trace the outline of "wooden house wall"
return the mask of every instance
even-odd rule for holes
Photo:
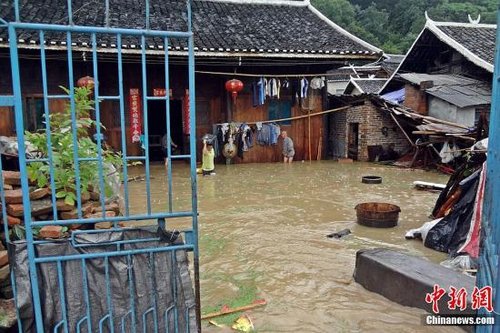
[[[203,74],[196,74],[196,97],[197,121],[195,131],[191,125],[191,132],[196,135],[197,149],[199,158],[202,146],[200,138],[206,133],[212,133],[212,125],[228,121],[228,95],[224,88],[225,77]],[[143,97],[141,65],[135,62],[123,64],[123,83],[125,99],[125,114],[127,150],[128,155],[142,155],[143,153],[139,143],[132,143],[129,131],[129,89],[138,87]],[[104,134],[109,144],[117,150],[121,150],[120,108],[118,101],[101,101],[100,106],[101,120],[106,129]],[[20,63],[22,96],[42,96],[42,83],[40,61],[35,59],[27,59],[22,57]],[[231,112],[232,120],[238,122],[252,122],[268,120],[267,104],[253,108],[249,86],[251,82],[247,81],[245,91],[238,97],[236,110]],[[291,125],[282,126],[293,140],[296,152],[295,160],[308,159],[309,136],[308,131],[308,120],[305,118],[300,120],[294,120]],[[64,94],[59,86],[68,86],[67,64],[62,55],[56,60],[47,61],[48,89],[50,94]],[[109,96],[118,95],[118,70],[116,62],[98,62],[100,94]],[[282,160],[280,140],[277,146],[255,146],[245,153],[243,160],[236,158],[235,163],[274,162]],[[188,85],[188,74],[186,66],[172,65],[170,69],[170,86],[172,90],[172,100],[182,102]],[[153,88],[165,88],[163,65],[148,64],[147,69],[147,94],[153,95]],[[15,135],[14,112],[9,108],[0,108],[0,135]],[[320,138],[320,128],[323,128],[323,116],[311,117],[311,150],[313,160],[317,157]],[[74,61],[74,80],[87,75],[93,76],[92,62]],[[0,76],[0,95],[12,94],[12,84],[9,69]],[[64,109],[67,100],[50,100],[50,112],[56,112]],[[311,99],[312,113],[322,110],[321,95]],[[292,116],[307,115],[298,105],[292,108]],[[10,69],[10,64],[8,58],[0,57],[0,67]],[[155,117],[155,113],[149,112],[149,117]],[[288,95],[281,98],[290,98]],[[323,142],[323,148],[327,143]]]
[[[304,118],[297,120],[292,120],[291,125],[281,125],[280,128],[287,131],[288,136],[293,139],[295,151],[295,160],[307,160],[309,149],[308,118]],[[256,122],[268,120],[268,100],[263,106],[253,107],[251,95],[241,95],[237,98],[236,109],[232,117],[233,121],[238,122]],[[257,144],[244,153],[243,159],[235,158],[235,163],[250,163],[273,162],[282,161],[282,139],[280,139],[277,145],[271,146],[261,146]],[[311,116],[311,151],[312,159],[316,160],[318,153],[318,146],[323,133],[320,133],[320,128],[323,128],[323,116]],[[318,94],[309,101],[313,107],[311,114],[322,110],[322,98]],[[292,108],[291,113],[292,117],[307,115],[307,110],[302,110],[298,103]],[[290,99],[290,96],[281,96],[285,99]]]

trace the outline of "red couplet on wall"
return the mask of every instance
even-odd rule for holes
[[[130,121],[130,127],[132,142],[140,142],[140,137],[142,133],[142,119],[141,112],[142,114],[141,102],[141,98],[140,94],[139,89],[130,89],[129,101]]]

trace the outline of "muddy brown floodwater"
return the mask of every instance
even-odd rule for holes
[[[436,263],[445,259],[445,255],[425,248],[420,241],[408,241],[404,239],[404,232],[427,221],[438,194],[415,190],[411,184],[416,180],[445,183],[449,177],[434,172],[414,171],[363,163],[345,164],[325,161],[308,163],[295,162],[291,165],[275,164],[216,165],[216,176],[199,177],[200,264],[202,308],[219,306],[233,300],[256,297],[266,299],[269,305],[252,311],[250,315],[258,332],[462,332],[460,328],[422,326],[424,311],[399,305],[365,289],[352,280],[356,251],[366,248],[387,247],[426,258]],[[375,229],[357,225],[354,207],[359,203],[370,201],[386,202],[399,205],[402,209],[398,226],[390,229]],[[175,164],[172,170],[175,179],[173,189],[174,209],[190,209],[189,172],[187,164]],[[166,204],[167,182],[163,165],[153,165],[152,170],[152,190],[155,210],[160,211]],[[130,182],[133,210],[144,210],[144,182]],[[376,175],[384,177],[381,185],[361,184],[362,175]],[[339,240],[326,238],[326,234],[350,228],[353,234]],[[220,328],[210,327],[204,322],[203,332],[221,332]],[[182,221],[172,221],[169,227],[181,227]],[[141,174],[141,170],[135,169],[131,174]]]

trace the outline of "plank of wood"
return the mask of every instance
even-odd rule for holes
[[[252,309],[263,306],[267,304],[266,300],[262,299],[254,301],[252,304],[233,308],[223,307],[221,311],[211,313],[203,315],[201,318],[203,320],[212,318],[220,316],[237,312],[240,312]]]

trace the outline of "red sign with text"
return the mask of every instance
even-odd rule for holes
[[[141,98],[140,94],[139,89],[130,89],[129,101],[130,119],[130,127],[132,142],[140,142],[140,137],[142,133],[142,119],[141,112],[142,114],[141,102]]]

